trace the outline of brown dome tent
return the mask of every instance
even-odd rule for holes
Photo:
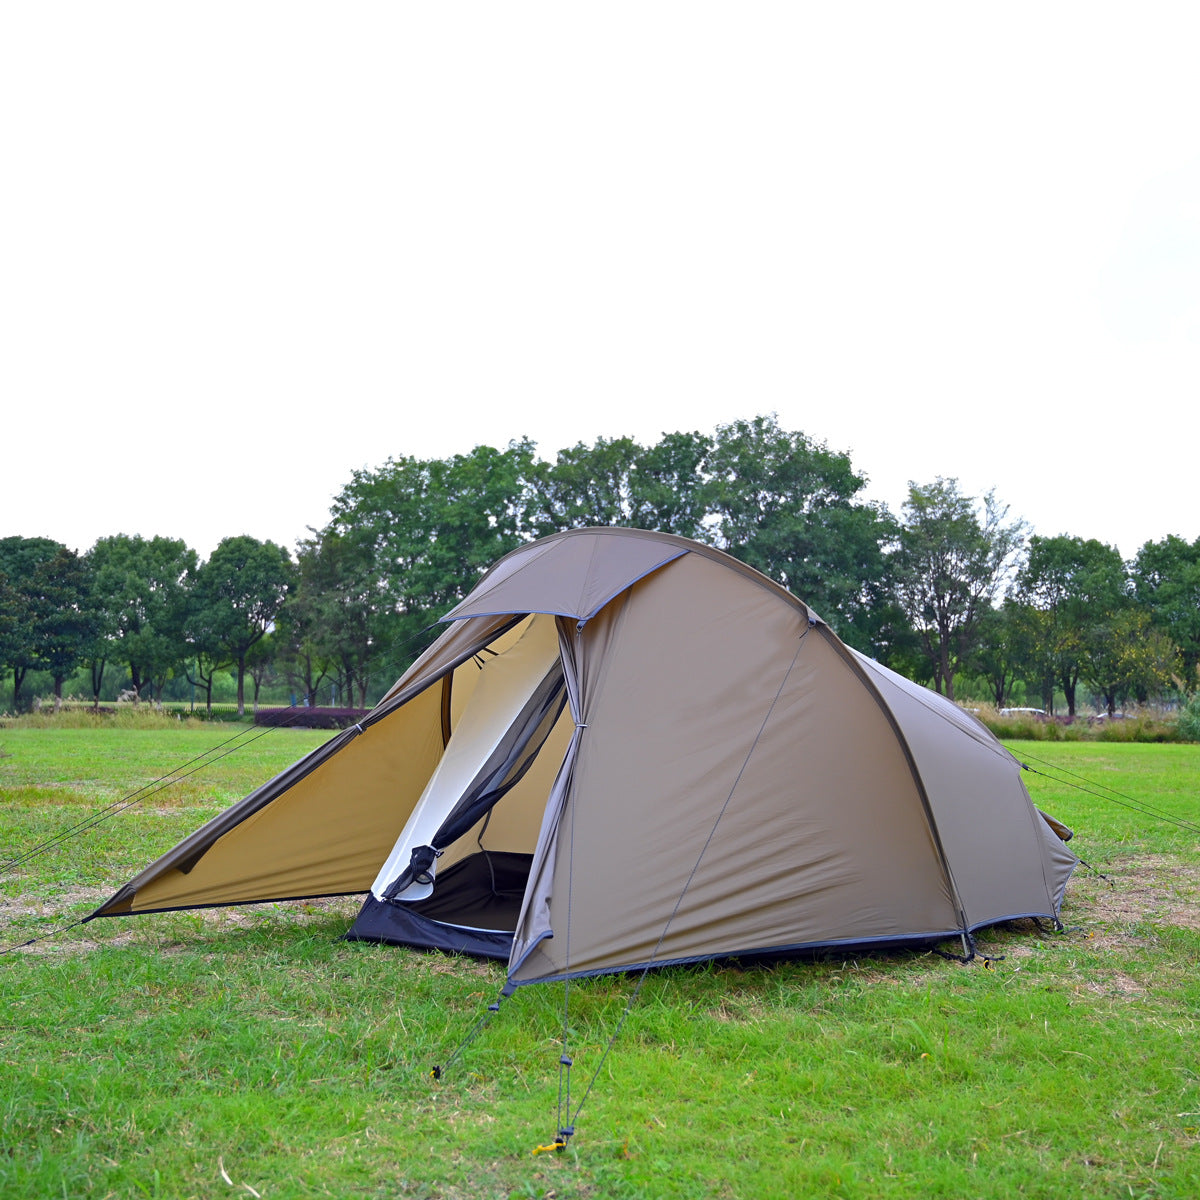
[[[459,951],[507,959],[510,984],[725,956],[776,955],[842,945],[935,943],[1002,920],[1028,916],[1055,919],[1075,858],[1028,798],[1017,762],[981,724],[949,702],[845,646],[816,614],[772,581],[725,554],[683,538],[629,529],[577,529],[522,546],[497,562],[446,618],[447,629],[367,716],[205,825],[126,885],[91,917],[326,895],[368,893],[349,937]]]

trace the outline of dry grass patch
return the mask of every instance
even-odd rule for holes
[[[1105,865],[1103,879],[1093,871],[1083,871],[1069,884],[1067,902],[1064,906],[1064,920],[1070,923],[1076,909],[1089,924],[1088,934],[1100,944],[1128,944],[1139,936],[1135,928],[1149,922],[1197,931],[1200,927],[1200,865],[1166,854],[1125,855]]]
[[[26,893],[10,898],[0,897],[0,919],[9,920],[19,917],[35,916],[40,917],[63,917],[71,906],[85,903],[97,905],[111,894],[109,890],[93,887],[66,887],[55,890],[51,896],[37,896]]]
[[[1120,971],[1111,971],[1100,977],[1094,976],[1081,982],[1075,989],[1076,993],[1086,992],[1095,995],[1115,997],[1139,998],[1147,993],[1147,989],[1143,983]]]

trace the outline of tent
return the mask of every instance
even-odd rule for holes
[[[712,958],[779,955],[843,946],[937,943],[1010,918],[1056,918],[1074,863],[1062,829],[1032,806],[1014,758],[972,715],[846,646],[805,603],[729,555],[683,538],[631,529],[576,529],[524,545],[498,561],[444,619],[446,629],[367,716],[209,822],[139,874],[90,917],[329,895],[367,894],[349,938],[445,949],[507,960],[509,985]]]

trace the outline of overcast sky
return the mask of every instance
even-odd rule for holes
[[[0,534],[48,535],[81,550],[112,532],[179,536],[206,556],[224,535],[247,533],[293,546],[354,471],[405,454],[440,456],[529,435],[547,457],[564,445],[627,433],[643,440],[766,412],[849,455],[876,497],[898,510],[909,482],[954,475],[974,494],[991,488],[1040,533],[1097,537],[1132,555],[1146,539],[1200,536],[1197,389],[1200,378],[1200,17],[1192,5],[954,4],[282,4],[7,4],[0,12]]]

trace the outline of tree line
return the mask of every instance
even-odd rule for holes
[[[247,536],[226,537],[206,561],[179,539],[118,534],[100,539],[83,554],[43,537],[0,538],[0,661],[16,712],[32,700],[31,678],[61,699],[65,683],[85,681],[95,703],[115,676],[135,698],[161,698],[185,685],[209,704],[219,676],[234,675],[239,712],[245,711],[247,680],[256,700],[264,681],[306,698],[326,689],[365,707],[433,637],[432,623],[466,594],[493,560],[531,539],[576,526],[625,525],[678,534],[718,547],[768,575],[802,598],[854,647],[953,698],[964,679],[1003,708],[1018,693],[1075,715],[1081,687],[1107,707],[1195,691],[1200,660],[1200,543],[1173,536],[1144,545],[1131,562],[1100,541],[1035,534],[994,497],[966,496],[952,477],[912,484],[899,514],[863,498],[866,481],[847,456],[761,415],[701,432],[670,432],[648,447],[626,437],[576,444],[543,461],[527,438],[442,459],[390,458],[378,469],[356,471],[333,501],[328,523],[288,549]]]

